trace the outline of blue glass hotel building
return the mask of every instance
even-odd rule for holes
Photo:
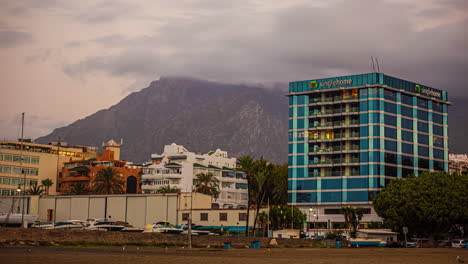
[[[303,208],[314,208],[320,217],[320,222],[338,221],[339,209],[344,205],[351,205],[368,208],[366,213],[375,216],[372,209],[372,197],[393,178],[404,178],[411,174],[417,175],[424,171],[448,171],[448,123],[447,108],[449,103],[447,92],[389,76],[382,73],[370,73],[356,75],[303,81],[289,82],[289,150],[288,161],[289,165],[288,180],[289,203]]]

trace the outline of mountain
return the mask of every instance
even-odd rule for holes
[[[177,143],[185,146],[191,152],[206,152],[219,148],[227,151],[231,156],[252,155],[264,158],[273,162],[287,162],[288,100],[284,95],[287,89],[267,89],[256,86],[226,84],[181,77],[163,77],[159,80],[152,82],[147,88],[129,95],[116,105],[79,120],[65,127],[57,128],[49,135],[36,139],[36,142],[45,143],[56,141],[59,136],[65,141],[78,145],[101,146],[102,142],[113,138],[117,141],[123,138],[122,159],[139,162],[150,160],[151,153],[161,153],[165,144]]]
[[[117,104],[64,127],[55,129],[51,134],[37,139],[36,142],[45,143],[57,140],[59,136],[65,141],[78,145],[101,146],[102,142],[113,138],[117,141],[123,138],[122,155],[123,159],[136,162],[149,161],[151,153],[161,153],[165,144],[177,143],[183,145],[191,151],[204,153],[218,148],[228,151],[232,156],[251,155],[258,157],[263,156],[268,160],[279,163],[287,162],[288,99],[283,95],[288,91],[285,84],[283,89],[267,89],[256,86],[226,84],[181,77],[165,77],[151,83],[147,88],[129,95]],[[467,97],[450,97],[452,104],[449,108],[449,144],[451,153],[468,153],[468,141],[465,136],[468,129],[466,118],[468,111]]]

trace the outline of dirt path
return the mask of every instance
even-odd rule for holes
[[[26,263],[30,264],[39,263],[55,263],[72,264],[76,263],[97,264],[113,264],[128,263],[135,264],[158,263],[170,264],[174,263],[181,264],[187,263],[192,264],[222,264],[241,263],[270,264],[279,263],[283,264],[304,263],[319,263],[323,264],[336,263],[383,263],[390,264],[395,263],[427,264],[456,263],[456,257],[461,256],[468,263],[468,250],[460,249],[397,249],[377,248],[345,249],[274,249],[270,251],[266,249],[225,250],[194,250],[190,252],[186,250],[180,249],[143,248],[132,247],[123,249],[119,248],[54,248],[36,247],[32,248],[12,247],[0,247],[0,263]]]

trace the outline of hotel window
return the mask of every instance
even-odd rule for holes
[[[404,168],[402,170],[402,176],[403,178],[407,178],[410,175],[414,174],[414,169],[410,169]]]
[[[440,149],[434,148],[433,151],[434,157],[435,159],[439,159],[443,160],[444,158],[444,151]]]
[[[425,146],[418,146],[418,155],[421,156],[425,156],[425,157],[429,156],[429,148]]]
[[[418,143],[428,145],[429,143],[429,137],[428,135],[420,134],[418,132]]]
[[[394,103],[386,102],[384,104],[384,110],[387,112],[392,113],[396,113],[396,105]]]
[[[423,168],[428,169],[429,167],[429,161],[430,160],[426,159],[419,158],[418,161],[418,166],[419,168]]]
[[[396,141],[386,140],[385,141],[385,150],[387,150],[395,152],[397,151],[397,143]]]
[[[437,102],[433,102],[432,105],[432,110],[436,112],[440,112],[444,111],[442,109],[442,104]]]
[[[433,134],[436,135],[443,136],[443,128],[442,126],[434,125],[433,126]]]
[[[408,107],[403,105],[401,105],[401,114],[404,116],[409,117],[413,117],[413,109],[412,107]]]
[[[423,132],[428,133],[428,123],[418,121],[418,130],[419,132]]]
[[[200,221],[208,221],[208,213],[200,213]]]
[[[433,113],[432,118],[432,119],[434,123],[443,124],[443,116],[439,114],[435,113]]]
[[[388,176],[397,177],[397,167],[389,166],[385,166],[385,175]]]
[[[428,100],[420,98],[417,99],[418,107],[426,109],[428,108]]]
[[[385,89],[384,92],[384,97],[386,100],[395,101],[396,101],[396,93],[392,91]]]
[[[396,116],[389,115],[385,114],[384,118],[385,122],[385,124],[389,125],[394,126],[396,127],[397,125],[397,120]]]
[[[413,97],[409,95],[405,94],[401,94],[401,102],[404,104],[409,105],[413,105]]]
[[[227,213],[219,213],[219,217],[220,221],[227,221]]]
[[[412,167],[414,163],[412,162],[414,161],[413,157],[409,156],[402,156],[402,163],[404,166],[408,166]]]
[[[384,129],[385,137],[387,138],[396,139],[397,137],[397,130],[394,128],[385,127]]]
[[[404,118],[401,119],[401,124],[402,128],[409,129],[411,129],[412,131],[413,127],[413,120],[408,119]]]
[[[239,215],[239,221],[246,221],[247,219],[247,214],[245,213],[239,213],[238,217]]]
[[[418,108],[418,119],[425,120],[423,121],[428,121],[428,112],[424,110],[419,110]]]

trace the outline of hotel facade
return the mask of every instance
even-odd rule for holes
[[[335,223],[341,223],[345,220],[340,211],[341,206],[350,205],[366,208],[362,222],[380,221],[372,207],[372,198],[393,178],[404,178],[411,174],[417,175],[426,171],[448,171],[448,120],[447,109],[449,104],[447,92],[389,76],[382,73],[364,74],[332,78],[290,82],[289,87],[289,156],[288,187],[289,203],[315,215],[314,219],[308,219],[330,227]]]

